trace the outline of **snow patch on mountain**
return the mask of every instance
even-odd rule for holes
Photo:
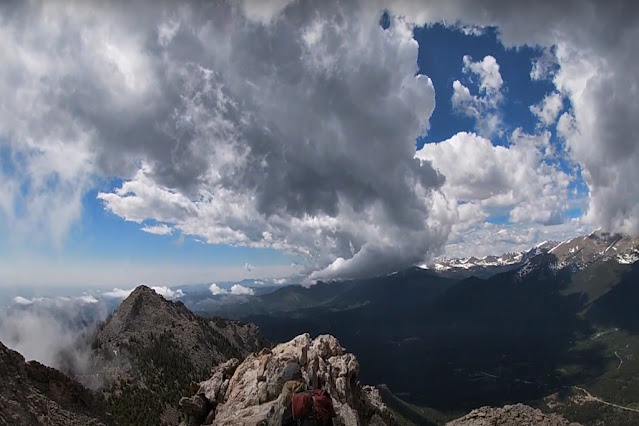
[[[638,261],[639,261],[639,250],[635,250],[631,253],[618,254],[615,258],[619,264],[632,264]]]

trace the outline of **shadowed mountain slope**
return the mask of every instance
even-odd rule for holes
[[[77,382],[58,371],[34,361],[26,362],[21,355],[0,343],[0,425],[23,426],[33,426],[37,425],[48,426],[112,426],[116,424],[106,413],[103,399]]]

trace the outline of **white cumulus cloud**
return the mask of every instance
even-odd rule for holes
[[[128,297],[133,291],[135,289],[123,290],[125,289],[115,288],[113,290],[104,292],[103,295],[106,297],[110,297],[120,299],[124,299]]]
[[[152,287],[151,287],[154,291],[162,296],[166,299],[173,300],[171,299],[176,299],[184,296],[185,293],[180,289],[174,290],[166,286],[154,286]]]
[[[431,161],[447,178],[442,190],[450,200],[454,200],[459,204],[457,210],[458,214],[454,229],[460,230],[470,229],[496,211],[501,211],[509,215],[511,223],[537,223],[547,225],[561,223],[567,206],[568,190],[571,179],[554,160],[554,152],[550,143],[550,133],[546,132],[536,135],[529,135],[517,128],[510,136],[510,146],[495,146],[489,140],[475,134],[462,132],[443,142],[424,145],[416,154],[417,158]]]
[[[254,290],[248,287],[243,286],[239,284],[235,284],[230,288],[230,293],[233,295],[254,295]]]
[[[558,93],[553,93],[546,96],[539,104],[531,106],[530,109],[539,119],[543,125],[548,126],[554,123],[557,119],[559,114],[563,108],[563,97]]]
[[[32,299],[28,299],[21,296],[18,296],[13,299],[14,303],[16,303],[22,305],[29,305],[33,303],[33,301]]]
[[[503,80],[500,73],[500,68],[495,58],[490,55],[485,56],[482,61],[473,62],[471,57],[466,54],[463,58],[464,67],[463,70],[467,73],[471,72],[475,74],[480,78],[479,87],[481,92],[490,93],[497,95],[503,84]]]
[[[482,61],[473,62],[471,57],[467,55],[463,57],[463,72],[478,79],[479,95],[473,95],[468,87],[456,79],[453,83],[452,105],[454,109],[476,120],[477,131],[483,136],[490,137],[498,133],[501,123],[499,107],[504,98],[501,90],[503,82],[496,59],[488,54]]]
[[[216,283],[212,283],[209,287],[210,292],[214,295],[216,295],[225,294],[227,291],[218,286]]]

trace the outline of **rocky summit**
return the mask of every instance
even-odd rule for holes
[[[57,370],[45,366],[35,361],[25,362],[23,356],[0,343],[0,425],[23,426],[49,425],[70,426],[110,426],[115,424],[111,418],[105,413],[103,402],[99,396],[63,374]]]
[[[355,356],[345,350],[333,336],[323,335],[311,340],[310,334],[302,334],[288,342],[280,344],[272,349],[265,349],[249,356],[242,362],[232,359],[214,369],[211,378],[201,383],[195,396],[181,398],[180,407],[188,416],[181,426],[215,425],[219,426],[244,425],[280,425],[281,421],[277,408],[281,402],[282,372],[291,363],[298,363],[301,367],[304,380],[308,386],[314,388],[319,385],[331,395],[336,414],[334,425],[390,425],[395,423],[392,415],[383,402],[377,389],[370,386],[363,386],[358,382],[359,364]]]
[[[580,426],[579,423],[570,422],[559,415],[555,414],[545,414],[540,410],[522,404],[507,405],[502,408],[483,407],[472,411],[465,416],[447,423],[447,426],[534,426]]]
[[[92,342],[99,387],[106,396],[109,408],[121,426],[138,426],[173,425],[179,422],[180,414],[177,410],[179,398],[189,391],[192,385],[206,378],[213,367],[232,358],[243,359],[249,354],[269,345],[254,324],[216,318],[210,319],[195,315],[180,302],[170,302],[146,286],[139,286],[131,294],[99,329]]]
[[[111,353],[116,356],[118,352],[129,347],[146,344],[155,337],[169,332],[172,339],[177,341],[184,350],[188,351],[188,358],[196,368],[210,368],[211,364],[227,360],[230,354],[241,357],[264,347],[267,343],[255,325],[238,321],[225,320],[220,318],[206,319],[193,314],[183,303],[169,301],[148,287],[143,285],[136,288],[123,302],[97,333],[93,342],[95,347]]]

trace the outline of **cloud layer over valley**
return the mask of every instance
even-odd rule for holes
[[[97,384],[87,380],[94,380],[95,360],[91,355],[91,337],[96,328],[133,290],[116,289],[107,292],[74,296],[64,296],[28,298],[21,296],[14,297],[11,303],[2,307],[0,314],[0,342],[19,352],[28,360],[36,360],[46,365],[74,374],[87,375],[83,382],[87,385],[96,386]],[[154,291],[168,300],[177,300],[186,294],[181,290],[174,290],[167,287],[151,287]],[[246,290],[252,289],[239,286]]]
[[[17,296],[11,305],[4,307],[0,317],[0,342],[19,352],[28,360],[36,360],[46,365],[77,374],[87,373],[92,370],[89,337],[99,322],[104,320],[115,306],[90,295],[72,297],[40,297],[31,299]]]

